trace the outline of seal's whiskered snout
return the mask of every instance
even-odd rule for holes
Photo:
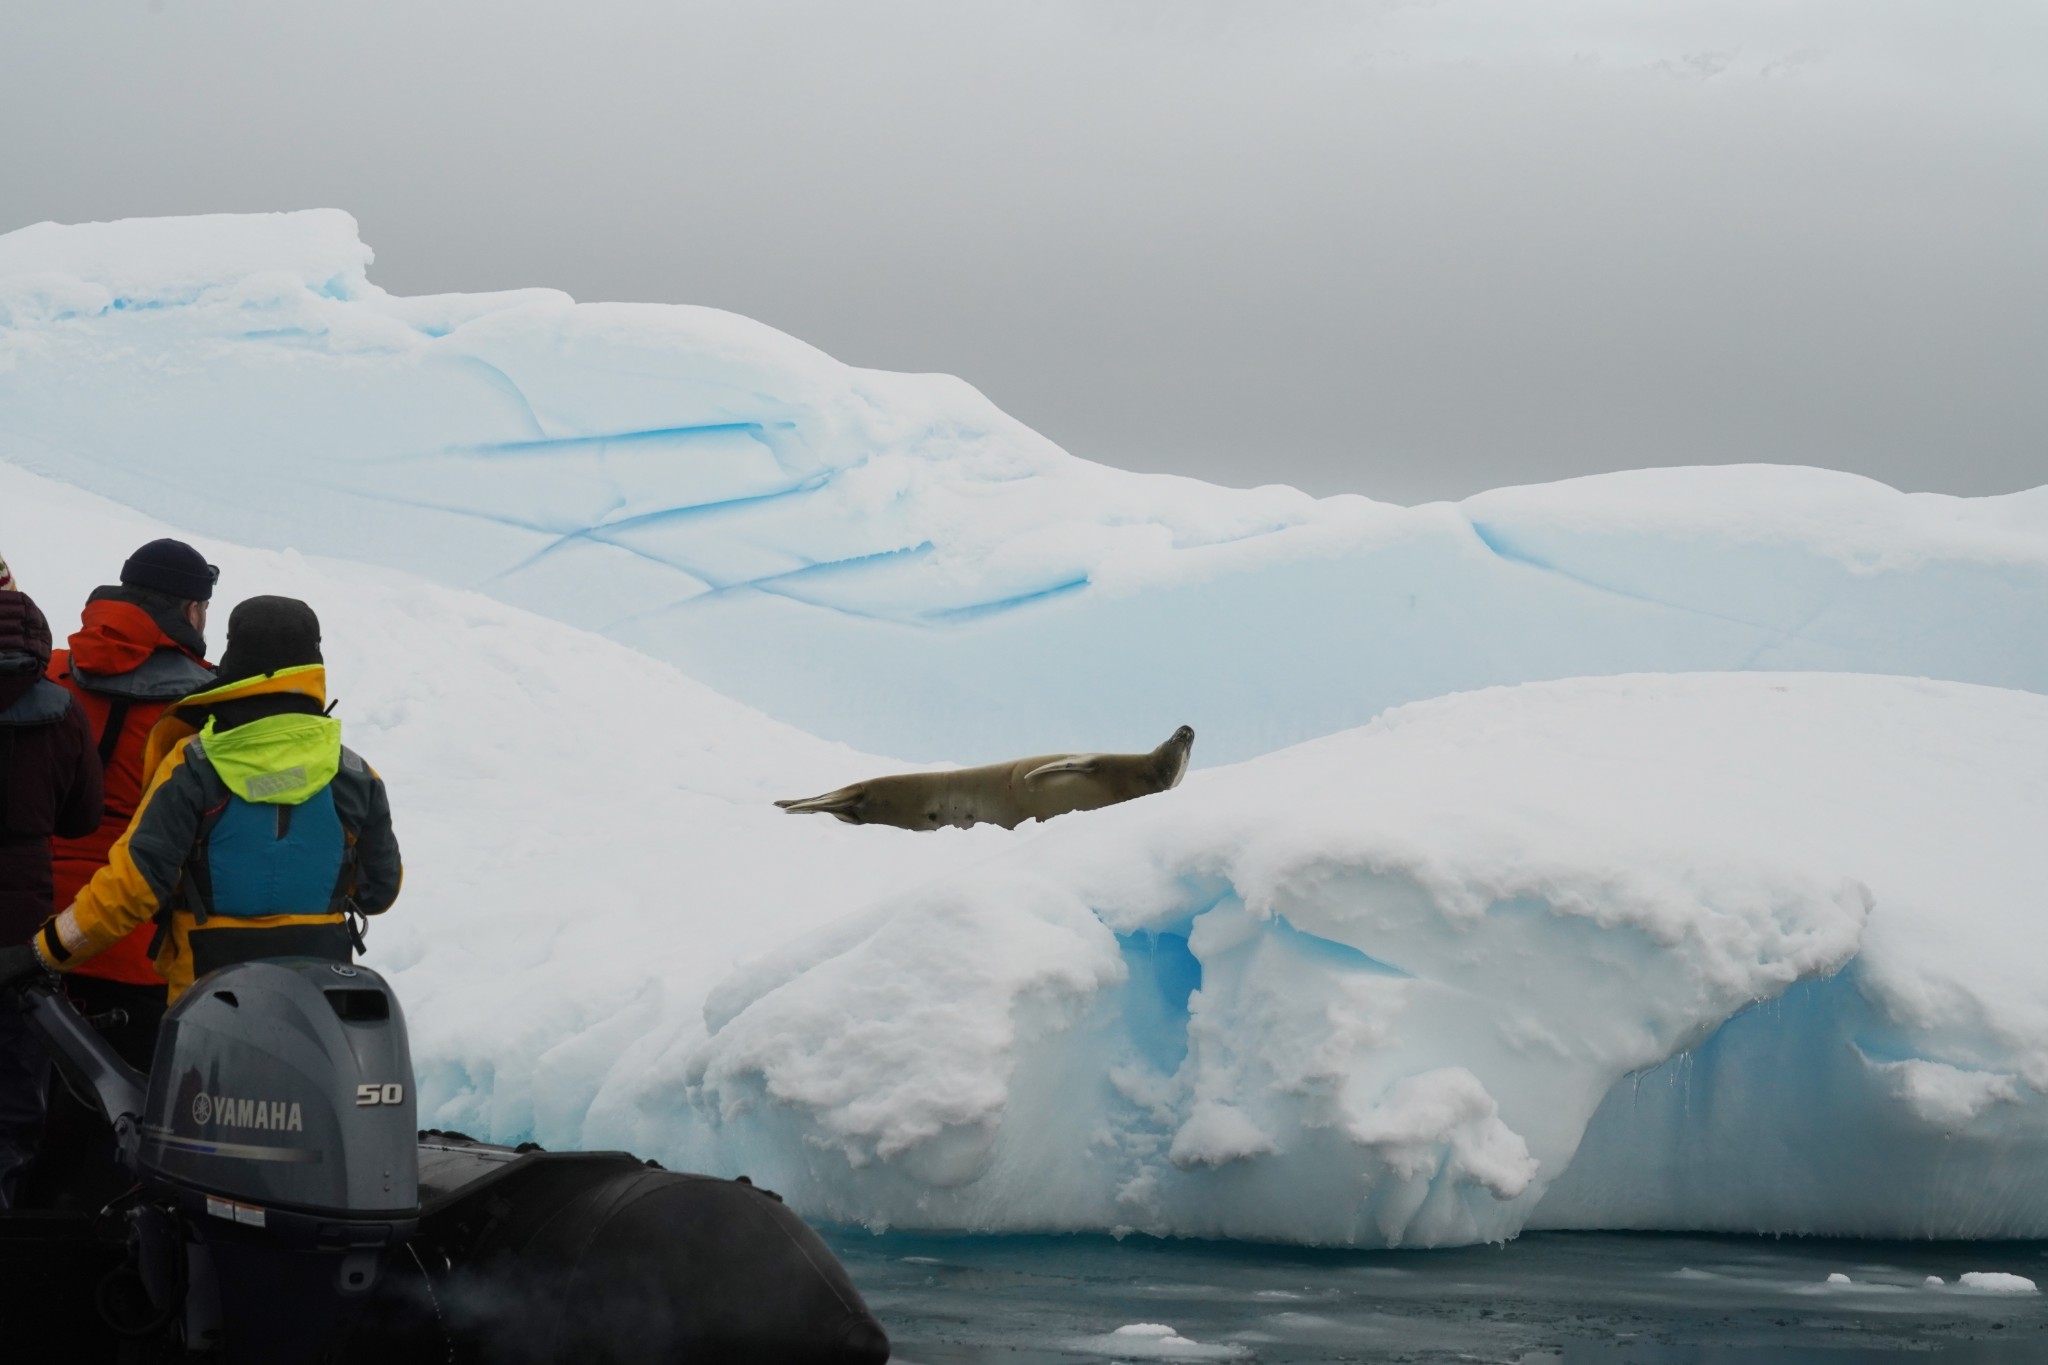
[[[1195,733],[1191,726],[1183,724],[1155,751],[1155,756],[1164,761],[1166,768],[1165,788],[1170,789],[1177,786],[1187,770]]]

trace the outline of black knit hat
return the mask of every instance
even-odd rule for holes
[[[181,601],[210,601],[219,570],[206,562],[196,549],[181,541],[166,538],[153,541],[137,549],[123,565],[120,580],[123,585],[161,592]]]
[[[319,622],[313,610],[301,600],[268,595],[249,598],[238,604],[229,617],[226,646],[217,668],[217,686],[273,673],[285,668],[322,663]]]

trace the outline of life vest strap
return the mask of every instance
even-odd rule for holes
[[[192,955],[194,980],[226,966],[263,958],[302,956],[343,963],[353,961],[347,928],[339,923],[290,925],[267,928],[234,928],[222,926],[191,934],[188,939]]]
[[[103,772],[110,770],[132,702],[127,697],[111,699],[109,709],[98,743],[98,752]]]

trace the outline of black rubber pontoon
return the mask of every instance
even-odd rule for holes
[[[68,1361],[211,1359],[280,1365],[303,1361],[448,1362],[731,1362],[735,1365],[880,1365],[889,1343],[825,1244],[773,1194],[747,1183],[665,1171],[624,1153],[548,1153],[417,1131],[404,1017],[384,980],[368,969],[296,958],[227,967],[197,983],[166,1016],[148,1080],[120,1061],[54,987],[42,982],[22,991],[35,1025],[70,1088],[107,1116],[131,1189],[93,1212],[0,1214],[0,1322],[42,1325]]]

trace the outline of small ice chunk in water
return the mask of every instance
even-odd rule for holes
[[[1188,1361],[1233,1360],[1244,1358],[1249,1352],[1239,1344],[1203,1344],[1182,1336],[1170,1325],[1154,1323],[1134,1323],[1119,1327],[1109,1334],[1072,1343],[1078,1348],[1127,1360],[1165,1360]]]
[[[1832,1284],[1847,1284],[1852,1283],[1851,1278],[1846,1274],[1839,1272],[1833,1272],[1827,1278],[1827,1283]]]
[[[1941,1287],[1945,1285],[1944,1279],[1940,1276],[1928,1275],[1923,1281],[1923,1285],[1927,1287]]]
[[[2037,1293],[2037,1285],[2033,1280],[2014,1274],[1994,1272],[1968,1272],[1960,1276],[1959,1283],[1964,1287],[1984,1292],[1999,1293]]]

